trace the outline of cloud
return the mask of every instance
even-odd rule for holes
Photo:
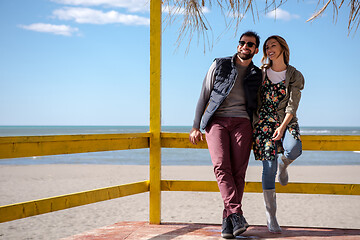
[[[62,4],[77,6],[105,6],[109,7],[126,8],[128,11],[133,12],[144,12],[149,11],[150,5],[150,0],[52,0],[55,2]]]
[[[230,18],[245,18],[245,15],[243,13],[228,11],[227,15],[226,16]]]
[[[296,19],[300,18],[300,16],[295,14],[291,14],[288,12],[279,8],[277,8],[277,9],[267,13],[265,17],[278,19],[282,20],[289,21],[292,19]]]
[[[39,32],[51,33],[53,34],[67,36],[72,36],[72,34],[79,31],[78,28],[74,28],[66,25],[56,25],[41,23],[33,23],[35,24],[25,25],[20,25],[18,26],[24,29]]]
[[[65,7],[65,8],[60,9],[53,11],[53,16],[54,16],[61,20],[73,20],[78,23],[102,24],[120,23],[128,25],[149,25],[151,19],[135,15],[122,14],[118,12],[113,10],[106,12],[101,11],[88,8]]]
[[[162,7],[162,12],[167,13],[167,14],[170,13],[173,15],[184,15],[185,13],[185,8],[181,8],[174,6],[167,5]],[[205,14],[210,12],[210,9],[206,7],[203,7],[202,9],[202,13]]]
[[[150,0],[53,0],[53,1],[61,4],[79,6],[104,6],[109,7],[126,8],[128,11],[133,12],[149,12],[150,8]],[[173,6],[172,6],[166,5],[168,6],[163,6],[163,12],[169,12],[169,10],[173,11],[176,10],[175,14],[184,14],[184,8],[178,8],[178,9]],[[208,13],[210,12],[209,8],[205,7],[203,9],[203,13]]]

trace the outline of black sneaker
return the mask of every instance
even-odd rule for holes
[[[247,227],[246,227],[245,223],[248,225],[246,222],[245,218],[240,214],[236,213],[234,213],[229,216],[229,217],[231,220],[233,227],[233,234],[234,236],[238,236],[242,233],[246,231]]]
[[[229,217],[225,218],[224,217],[222,224],[222,229],[221,236],[226,239],[230,239],[234,238],[233,233],[233,226],[231,221]]]
[[[249,226],[249,225],[246,220],[244,216],[242,215],[240,216],[242,217],[244,224],[244,225],[247,229]]]

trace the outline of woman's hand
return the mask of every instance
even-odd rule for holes
[[[203,141],[203,137],[201,131],[199,129],[193,128],[192,128],[189,135],[189,139],[192,144],[197,145],[197,144],[199,141]]]
[[[277,128],[274,133],[273,136],[272,140],[277,141],[281,139],[283,137],[286,127],[285,128],[281,126]]]
[[[286,113],[285,117],[282,123],[281,123],[280,127],[277,128],[274,133],[273,136],[272,140],[277,141],[281,139],[282,138],[287,127],[287,126],[293,117],[293,114],[287,113]]]

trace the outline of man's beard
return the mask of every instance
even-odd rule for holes
[[[252,58],[255,54],[255,52],[247,54],[245,54],[238,52],[237,54],[239,58],[241,58],[243,60],[248,60]]]

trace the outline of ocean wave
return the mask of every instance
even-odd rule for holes
[[[320,135],[329,134],[335,131],[325,130],[301,130],[301,134],[306,135]]]
[[[334,128],[309,128],[303,127],[305,128],[300,128],[302,136],[303,135],[360,135],[360,129],[356,128],[355,129],[349,128],[344,128],[346,127],[340,128],[341,127],[337,128],[333,127]]]

